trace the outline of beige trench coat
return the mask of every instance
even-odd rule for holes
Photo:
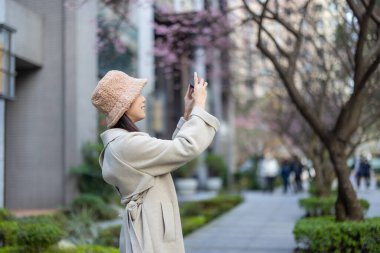
[[[120,235],[120,253],[185,253],[176,191],[170,172],[201,154],[211,143],[220,125],[218,119],[200,107],[195,106],[186,122],[182,116],[179,122],[171,140],[156,139],[143,132],[131,132],[121,129],[109,129],[100,134],[104,147],[99,158],[99,162],[102,168],[103,179],[109,184],[113,185],[120,193],[121,201],[125,206],[122,229]]]

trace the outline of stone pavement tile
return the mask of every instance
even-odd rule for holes
[[[370,202],[370,207],[367,213],[366,212],[366,217],[380,217],[380,191],[378,190],[359,190],[357,193],[359,198],[361,198],[365,199]]]
[[[205,247],[209,247],[213,248],[214,247],[233,248],[239,248],[248,246],[249,244],[252,240],[252,238],[215,238],[212,240],[208,240],[203,242]],[[197,241],[189,240],[191,241],[186,241],[186,245],[188,245],[193,247],[197,247],[199,245],[203,246],[201,245],[203,244],[196,244],[200,242],[201,241]]]
[[[246,249],[245,253],[292,253],[294,252],[293,249],[283,248],[273,248],[269,249],[265,247],[263,248],[252,248]]]
[[[250,252],[245,248],[237,249],[233,249],[215,248],[208,248],[206,249],[190,249],[190,252],[195,253],[222,253],[220,252],[227,253],[247,253]],[[257,251],[258,253],[261,251]],[[185,251],[188,252],[188,250]]]
[[[203,228],[191,234],[185,238],[186,253],[238,253],[242,252],[275,253],[279,252],[283,253],[292,252],[296,245],[293,238],[292,232],[295,221],[301,217],[303,213],[298,206],[298,199],[300,195],[296,196],[290,195],[271,195],[254,192],[250,192],[245,195],[245,202],[240,205]]]

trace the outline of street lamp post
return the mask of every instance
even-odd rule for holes
[[[16,30],[9,26],[5,24],[0,23],[0,99],[15,100],[15,78],[16,74],[15,69],[15,58],[13,53],[12,42],[12,35]]]

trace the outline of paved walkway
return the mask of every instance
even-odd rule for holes
[[[247,192],[244,194],[245,202],[204,227],[187,236],[185,240],[186,253],[274,253],[292,253],[297,246],[294,240],[292,232],[296,221],[305,213],[298,206],[298,199],[302,197],[308,197],[306,193],[297,195],[291,194],[283,195],[278,189],[273,195],[259,192]],[[367,199],[371,205],[366,217],[380,216],[380,190],[370,189],[372,190],[358,190],[358,197]]]
[[[293,238],[292,232],[295,222],[303,215],[303,211],[298,207],[298,198],[307,196],[304,194],[295,195],[291,194],[283,195],[278,191],[272,195],[268,193],[254,192],[248,192],[244,194],[245,200],[242,204],[222,216],[208,225],[196,231],[185,238],[186,253],[246,253],[250,252],[265,253],[292,253],[296,245]]]

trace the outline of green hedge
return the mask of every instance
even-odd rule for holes
[[[28,218],[24,218],[4,221],[0,222],[0,245],[4,246],[1,252],[40,252],[45,249],[54,244],[64,237],[64,232],[56,222],[52,219],[47,217],[39,218],[41,217],[30,217]]]
[[[22,249],[20,247],[14,246],[8,246],[0,248],[0,253],[18,253],[22,252]]]
[[[183,234],[186,235],[191,232],[200,227],[239,204],[244,199],[240,196],[232,195],[220,195],[212,199],[201,201],[191,202],[187,202],[180,205],[181,220],[182,226]]]
[[[121,229],[121,225],[114,225],[116,226],[111,226],[107,228],[100,231],[98,236],[95,242],[96,244],[101,245],[108,246],[119,247],[119,237]]]
[[[85,143],[82,147],[82,151],[83,163],[77,166],[70,168],[70,172],[77,177],[77,181],[79,192],[83,194],[84,193],[93,194],[100,197],[107,202],[112,201],[116,198],[119,199],[118,194],[114,187],[110,185],[105,183],[102,176],[102,171],[99,164],[99,155],[103,147],[103,145],[100,139],[96,142],[89,142]]]
[[[41,222],[37,219],[27,219],[29,220],[19,221],[18,242],[19,245],[25,245],[29,252],[40,252],[44,249],[51,245],[56,243],[63,238],[64,234],[63,230],[56,224],[51,222],[49,223]]]
[[[96,245],[83,245],[73,248],[60,249],[56,246],[52,247],[42,253],[119,253],[119,251],[117,248],[111,247],[107,247]]]
[[[319,197],[312,197],[300,199],[299,202],[300,207],[304,208],[306,212],[305,216],[308,217],[322,216],[329,215],[334,215],[336,198],[335,196],[330,196],[332,197],[317,198]],[[364,213],[368,211],[370,205],[368,201],[364,199],[359,199],[360,203],[363,209]]]
[[[196,216],[186,217],[182,218],[182,227],[183,235],[186,235],[197,229],[201,227],[208,222],[205,216],[201,215],[198,216]]]
[[[96,220],[108,220],[117,218],[118,212],[105,203],[102,198],[92,194],[82,194],[78,196],[73,200],[71,207],[74,212],[80,212],[84,209],[91,210]]]
[[[10,220],[14,218],[14,216],[8,209],[4,208],[0,208],[0,221]]]
[[[296,224],[293,233],[298,244],[300,244],[301,248],[306,248],[307,252],[323,253],[332,252],[353,252],[376,253],[380,252],[380,217],[370,218],[360,222],[354,221],[336,222],[334,217],[328,216],[322,217],[304,218],[299,220]]]

